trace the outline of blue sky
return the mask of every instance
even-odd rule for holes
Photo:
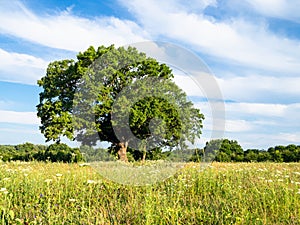
[[[39,121],[36,115],[35,107],[38,102],[38,94],[41,90],[36,84],[37,79],[45,75],[45,71],[49,62],[60,59],[75,58],[77,53],[86,49],[91,45],[96,46],[113,44],[120,46],[146,40],[167,41],[188,49],[199,56],[208,66],[216,78],[225,100],[226,122],[224,137],[237,140],[245,148],[265,148],[276,145],[293,143],[300,144],[300,16],[300,2],[291,0],[247,0],[243,1],[233,0],[190,0],[186,1],[174,0],[134,0],[130,1],[120,0],[113,1],[29,0],[16,1],[0,1],[0,144],[15,144],[27,142],[44,143],[44,139],[38,129]],[[203,140],[209,140],[208,130],[210,126],[209,105],[204,102],[195,102],[207,116],[203,133]],[[186,91],[194,95],[188,82],[180,83]]]

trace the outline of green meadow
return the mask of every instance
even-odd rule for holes
[[[38,162],[1,162],[0,167],[0,218],[1,224],[300,224],[300,163],[213,163],[203,169],[196,163],[190,163],[165,180],[151,185],[142,186],[126,185],[115,183],[103,177],[93,167],[83,164],[44,163]]]

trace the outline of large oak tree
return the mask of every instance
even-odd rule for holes
[[[126,48],[122,47],[116,49],[113,45],[108,47],[101,46],[96,50],[92,47],[77,55],[77,60],[66,60],[56,61],[49,64],[46,75],[38,81],[38,85],[44,89],[40,94],[40,102],[37,106],[38,116],[41,120],[40,129],[48,141],[53,140],[59,142],[63,135],[72,140],[75,139],[84,144],[95,144],[99,140],[111,143],[112,148],[118,155],[120,160],[127,161],[127,146],[137,146],[145,152],[153,148],[173,148],[179,145],[183,146],[186,141],[193,143],[201,135],[202,122],[204,118],[199,109],[194,108],[193,103],[187,99],[186,95],[172,80],[173,76],[172,71],[166,64],[162,64],[131,47]]]

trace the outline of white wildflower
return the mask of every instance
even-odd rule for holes
[[[91,180],[87,180],[87,184],[93,184],[97,183],[97,181]]]
[[[82,163],[78,165],[82,167],[85,166],[89,166],[91,164],[89,163]]]
[[[44,182],[48,184],[48,183],[52,182],[52,179],[46,179]]]

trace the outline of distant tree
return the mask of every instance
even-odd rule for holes
[[[15,158],[16,153],[15,146],[9,145],[0,145],[0,162],[1,160],[4,161],[8,161],[13,160],[14,156]]]
[[[282,153],[284,149],[284,146],[276,146],[274,147],[270,147],[268,150],[268,151],[271,156],[272,161],[277,162],[283,162]]]
[[[270,154],[268,154],[270,153],[264,150],[259,150],[257,154],[258,154],[257,161],[260,162],[264,162],[271,161],[271,159],[272,159]]]
[[[232,147],[232,153],[233,151],[232,157],[231,155],[232,160],[239,162],[243,161],[244,159],[244,151],[243,149],[238,142],[234,140],[231,145]]]
[[[209,162],[217,159],[216,158],[216,157],[221,147],[223,140],[221,139],[216,139],[208,142],[206,142],[206,144],[204,148],[203,161],[205,162]]]
[[[43,157],[44,160],[48,160],[52,162],[68,162],[66,163],[74,162],[78,162],[83,160],[82,155],[79,149],[77,148],[72,148],[65,144],[61,143],[55,143],[48,146],[43,156]]]
[[[216,161],[219,162],[231,162],[231,158],[230,155],[229,155],[225,152],[218,152],[218,153],[215,158]]]
[[[168,158],[170,154],[170,151],[164,151],[160,148],[155,148],[151,150],[147,155],[146,159],[151,160],[164,160]]]
[[[286,146],[282,152],[283,161],[286,162],[293,162],[297,161],[297,152],[298,150],[296,145],[291,145],[293,144]]]
[[[34,154],[38,152],[39,150],[38,146],[35,145],[31,143],[25,142],[27,143],[17,145],[15,146],[16,152],[16,153],[13,158],[15,160],[30,161],[34,159]]]
[[[201,162],[203,158],[204,154],[204,149],[195,148],[194,151],[194,152],[189,161],[197,162]]]
[[[259,151],[258,149],[249,149],[245,151],[244,154],[244,161],[247,162],[256,162],[258,161],[258,157]]]
[[[244,160],[244,152],[242,148],[238,143],[238,142],[234,140],[222,139],[216,139],[206,143],[206,145],[204,148],[204,153],[206,160],[215,160],[221,162],[242,161]]]
[[[82,154],[84,161],[90,162],[93,161],[109,161],[113,160],[113,154],[112,156],[109,152],[109,149],[103,148],[97,148],[87,145],[81,145],[80,147],[80,151]]]
[[[297,149],[295,153],[296,157],[296,162],[300,162],[300,146],[297,146]]]
[[[225,153],[228,157],[229,155],[229,161],[243,161],[244,155],[244,151],[241,146],[240,146],[236,140],[232,140],[224,139],[222,142],[219,152],[220,153]]]

